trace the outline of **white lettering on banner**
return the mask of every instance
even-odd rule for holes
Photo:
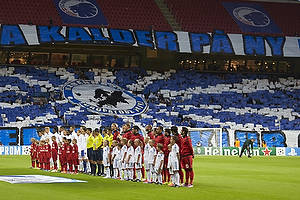
[[[0,147],[0,155],[2,155],[4,151],[4,147]]]
[[[19,147],[14,147],[14,155],[21,155],[21,148]]]
[[[219,155],[219,150],[218,149],[214,149],[213,151],[213,155]]]
[[[231,149],[224,149],[224,155],[227,155],[225,156],[230,155],[231,155],[230,150]]]
[[[5,151],[4,155],[9,155],[9,147],[7,146],[5,147]]]
[[[205,155],[212,155],[212,151],[211,147],[204,147],[205,151]]]
[[[232,152],[231,156],[232,155],[234,156],[239,154],[237,154],[238,152],[238,150],[237,149],[233,149]]]
[[[252,155],[257,156],[259,156],[259,150],[257,149],[253,150],[252,151]]]

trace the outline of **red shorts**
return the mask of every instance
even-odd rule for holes
[[[73,158],[72,160],[72,164],[75,165],[79,165],[79,161],[78,158],[76,159]]]
[[[31,160],[36,160],[37,156],[37,155],[38,154],[34,153],[29,156],[31,156]]]
[[[53,162],[54,161],[56,161],[58,157],[58,154],[53,152],[52,155]]]
[[[193,166],[193,160],[192,155],[190,155],[185,157],[183,156],[181,160],[181,164],[183,169],[191,169],[193,168],[192,164]]]
[[[164,158],[164,163],[163,167],[166,169],[167,169],[168,161],[168,159],[169,155],[165,155]]]

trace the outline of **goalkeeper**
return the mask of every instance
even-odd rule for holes
[[[249,159],[250,157],[251,159],[250,146],[251,144],[251,148],[253,152],[253,144],[255,140],[256,139],[246,139],[246,141],[244,143],[241,151],[239,157],[242,157],[243,152],[244,154],[245,149],[247,149]]]

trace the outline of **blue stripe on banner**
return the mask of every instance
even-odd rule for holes
[[[281,29],[276,24],[269,15],[264,9],[261,4],[251,3],[226,2],[222,2],[223,5],[227,10],[235,21],[239,26],[243,32],[250,32],[271,33],[282,33]]]
[[[95,25],[108,25],[108,23],[98,4],[96,0],[53,0],[54,3],[61,17],[63,22],[67,24],[76,24]]]

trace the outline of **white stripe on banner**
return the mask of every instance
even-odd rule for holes
[[[191,49],[190,42],[189,33],[187,32],[178,31],[174,31],[177,35],[179,47],[179,52],[184,53],[191,53]]]
[[[27,41],[28,45],[38,45],[40,44],[37,36],[39,35],[37,35],[36,26],[34,25],[19,25],[19,26],[21,30],[24,34],[24,36]]]

